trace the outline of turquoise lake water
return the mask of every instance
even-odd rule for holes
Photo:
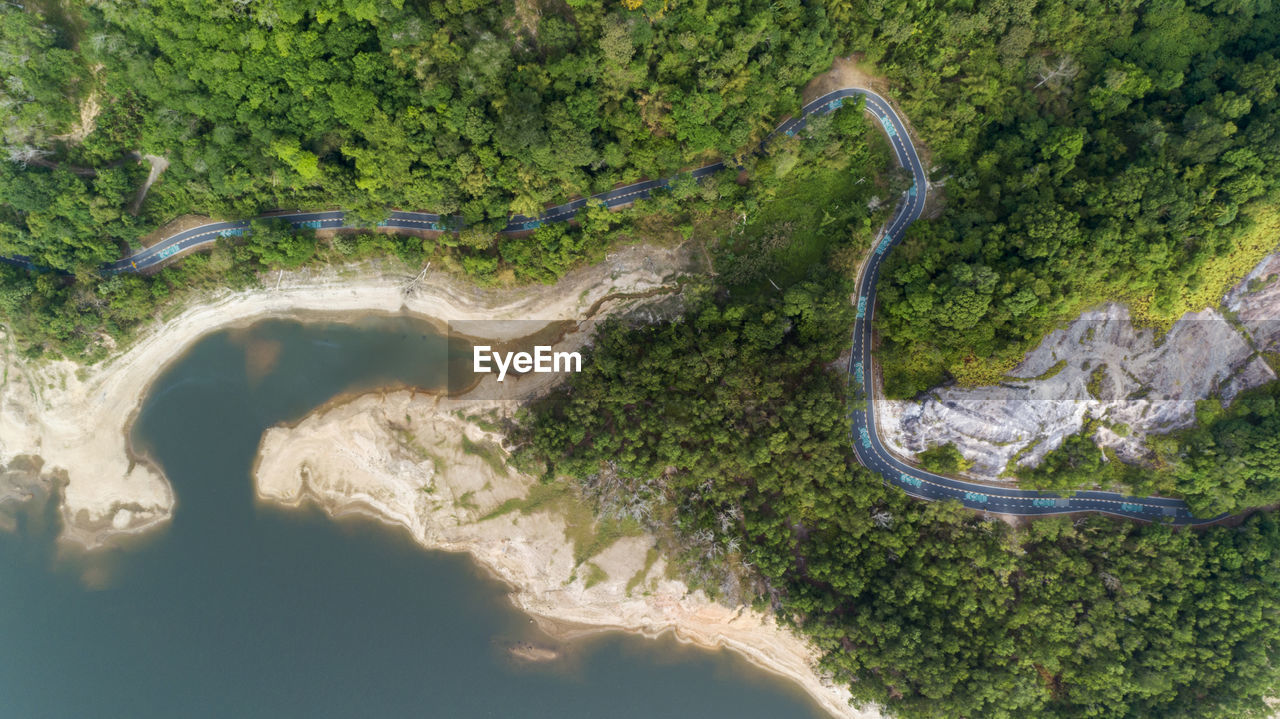
[[[569,646],[565,661],[529,666],[511,660],[504,648],[514,640],[548,641],[506,599],[504,586],[481,573],[466,557],[423,551],[404,532],[364,519],[330,520],[314,509],[279,509],[255,503],[249,474],[262,431],[280,422],[296,421],[337,395],[387,386],[441,387],[446,376],[447,342],[426,323],[400,317],[373,317],[354,323],[271,321],[208,336],[157,379],[133,428],[133,444],[164,468],[178,498],[173,520],[165,528],[87,557],[60,555],[54,543],[58,520],[52,504],[32,504],[16,534],[0,534],[0,718],[341,717],[540,718],[649,718],[812,719],[823,715],[791,685],[724,652],[704,652],[674,642],[609,634]]]

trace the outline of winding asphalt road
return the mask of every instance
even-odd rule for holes
[[[1066,497],[1053,493],[980,484],[938,475],[904,463],[884,446],[877,430],[874,406],[878,403],[872,353],[873,317],[880,268],[890,249],[901,240],[907,227],[922,215],[928,190],[928,179],[905,126],[891,106],[881,97],[868,91],[856,90],[867,97],[866,110],[876,117],[894,149],[899,165],[911,173],[914,183],[900,200],[890,221],[883,229],[858,280],[857,318],[855,322],[850,371],[865,400],[852,414],[852,433],[855,452],[862,463],[911,496],[927,500],[957,500],[969,509],[1016,515],[1047,515],[1080,512],[1097,512],[1135,519],[1185,525],[1205,524],[1221,518],[1198,518],[1192,515],[1184,502],[1174,498],[1138,497],[1103,491],[1082,491]]]
[[[926,500],[957,500],[970,509],[1016,515],[1046,515],[1079,512],[1098,512],[1135,519],[1187,525],[1216,521],[1194,517],[1182,501],[1170,498],[1132,497],[1110,492],[1087,491],[1064,497],[1051,493],[980,484],[933,474],[901,461],[884,446],[877,433],[875,412],[865,409],[877,405],[872,351],[872,323],[879,270],[888,251],[903,238],[906,228],[922,214],[928,190],[927,176],[904,124],[883,96],[862,88],[847,88],[830,92],[804,106],[799,116],[784,121],[760,143],[762,151],[778,135],[794,135],[804,127],[809,117],[835,111],[846,98],[865,97],[865,110],[875,118],[892,146],[900,166],[909,170],[914,182],[903,195],[858,278],[857,318],[853,334],[853,350],[849,371],[866,401],[851,414],[854,451],[862,463],[911,496]],[[153,267],[181,253],[211,245],[219,238],[244,234],[249,227],[249,220],[208,223],[179,232],[104,268],[109,272],[138,271]],[[548,209],[538,217],[512,216],[502,233],[530,231],[545,224],[570,220],[590,200],[583,198]],[[378,226],[400,229],[445,231],[456,225],[455,219],[431,213],[395,211]],[[319,229],[354,229],[360,226],[347,223],[344,211],[272,213],[269,217],[286,220],[295,226]],[[638,182],[593,196],[612,209],[650,196],[653,191],[667,187],[673,178]],[[720,162],[691,171],[697,181],[726,169],[726,165]],[[24,258],[6,258],[9,262],[31,266]]]

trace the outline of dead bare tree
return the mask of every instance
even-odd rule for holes
[[[413,290],[418,283],[422,281],[431,266],[431,262],[429,261],[419,274],[407,283],[402,289],[402,293],[406,294]]]
[[[1107,572],[1102,572],[1098,575],[1107,588],[1112,591],[1118,591],[1121,587],[1121,583],[1119,579],[1113,575]]]
[[[885,510],[878,510],[872,514],[873,522],[880,528],[888,528],[892,526],[893,518],[889,512]]]
[[[1051,67],[1047,58],[1037,57],[1031,63],[1039,81],[1034,87],[1038,88],[1045,85],[1056,91],[1064,83],[1074,78],[1079,73],[1079,68],[1074,59],[1067,55],[1063,55],[1057,58],[1057,65]]]

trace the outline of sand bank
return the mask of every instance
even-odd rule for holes
[[[653,536],[625,536],[591,556],[575,558],[573,536],[581,537],[581,528],[567,533],[567,515],[560,506],[549,501],[528,512],[512,506],[527,495],[535,480],[507,467],[498,444],[501,439],[464,417],[509,411],[511,403],[456,400],[403,392],[369,395],[318,411],[295,426],[274,428],[265,432],[253,475],[259,498],[292,506],[313,500],[333,516],[360,511],[405,528],[424,548],[467,553],[512,587],[512,601],[552,631],[571,625],[570,634],[584,627],[624,630],[652,636],[672,631],[679,639],[709,648],[729,648],[758,665],[798,683],[820,705],[834,716],[870,719],[880,713],[850,709],[847,689],[832,684],[815,670],[816,651],[807,641],[751,608],[722,606],[667,575],[666,561],[655,553]]]
[[[488,291],[442,273],[429,273],[417,279],[411,273],[380,270],[376,264],[323,272],[286,273],[270,277],[263,288],[214,294],[145,332],[127,351],[102,364],[86,368],[69,361],[32,364],[17,356],[8,338],[0,337],[0,466],[22,454],[41,458],[47,471],[65,472],[63,539],[94,548],[114,535],[141,531],[167,521],[176,499],[161,472],[130,453],[126,436],[132,419],[153,380],[201,337],[213,331],[270,317],[289,316],[303,312],[350,313],[370,312],[409,313],[441,321],[482,320],[578,319],[608,297],[674,287],[674,277],[689,264],[687,250],[633,246],[615,251],[601,264],[572,272],[555,285]],[[528,331],[528,323],[512,322],[509,337],[496,335],[495,340],[513,339]],[[492,323],[487,331],[502,335],[504,325]]]
[[[255,476],[261,497],[292,505],[312,496],[331,513],[363,512],[404,527],[427,548],[466,552],[512,586],[514,603],[562,635],[594,629],[621,629],[653,636],[671,631],[682,640],[711,648],[727,646],[757,664],[799,683],[817,702],[837,716],[877,717],[847,708],[847,691],[824,680],[814,670],[815,651],[807,642],[756,611],[720,605],[666,576],[666,561],[651,554],[652,536],[626,536],[579,564],[558,511],[514,512],[478,521],[505,501],[526,496],[532,479],[506,468],[494,437],[460,416],[509,412],[515,404],[497,400],[465,401],[403,392],[366,396],[316,412],[296,427],[272,429],[265,434]],[[556,321],[602,315],[630,303],[623,298],[676,289],[676,276],[690,265],[688,252],[639,246],[620,249],[600,265],[576,271],[554,286],[486,291],[442,274],[386,273],[373,266],[339,271],[285,274],[270,278],[265,288],[215,294],[150,329],[126,351],[100,365],[85,368],[70,362],[31,364],[18,357],[6,337],[0,347],[0,468],[22,455],[64,478],[63,538],[92,549],[121,534],[141,532],[169,520],[175,499],[167,481],[153,465],[130,454],[127,436],[133,418],[154,379],[205,334],[267,318],[317,312],[348,318],[366,312],[408,313],[439,321],[484,320],[493,341],[513,340],[529,333],[528,319]],[[502,396],[527,399],[558,379],[551,375],[529,375],[502,384]],[[573,348],[588,340],[584,331],[563,336],[560,348]],[[473,393],[499,397],[492,383]]]

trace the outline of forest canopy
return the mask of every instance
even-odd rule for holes
[[[72,281],[39,280],[17,270],[4,272],[5,311],[30,346],[92,357],[102,335],[117,335],[135,323],[99,290],[99,265],[135,247],[148,232],[179,216],[250,217],[270,208],[339,206],[372,224],[394,207],[460,216],[468,231],[436,241],[463,271],[489,279],[503,268],[519,279],[551,280],[610,241],[607,220],[588,223],[601,232],[548,230],[533,244],[495,243],[493,232],[511,212],[536,215],[543,206],[646,177],[657,177],[751,150],[780,117],[798,109],[801,87],[831,63],[835,40],[821,4],[806,2],[703,2],[632,8],[594,3],[374,2],[219,2],[162,0],[69,4],[75,13],[0,5],[0,69],[8,73],[0,104],[9,115],[8,162],[0,162],[0,254],[71,275]],[[168,167],[143,196],[144,155],[164,158]]]
[[[549,240],[550,254],[484,238],[503,218],[637,179],[669,175],[718,157],[741,157],[782,115],[797,110],[801,88],[840,54],[855,52],[887,81],[932,156],[935,191],[947,204],[938,218],[916,223],[882,275],[878,321],[887,393],[905,397],[955,377],[964,382],[993,382],[1050,327],[1102,298],[1129,300],[1142,320],[1161,324],[1214,301],[1256,256],[1258,235],[1276,227],[1278,12],[1268,4],[1192,2],[934,3],[818,1],[658,3],[266,1],[133,0],[120,3],[0,8],[8,162],[0,175],[0,255],[21,255],[90,284],[102,259],[117,257],[151,229],[186,213],[245,218],[276,207],[342,207],[374,221],[390,207],[457,213],[480,234],[453,247],[470,272],[493,275],[505,266],[518,278],[553,278],[605,238]],[[144,198],[136,196],[145,173],[138,156],[165,157],[169,167]],[[87,336],[111,323],[92,310],[76,331]]]
[[[8,83],[28,90],[32,101],[13,105],[20,112],[43,107],[36,147],[22,150],[57,164],[101,168],[137,150],[167,157],[170,166],[147,200],[148,216],[161,222],[186,212],[243,215],[294,205],[337,205],[350,209],[399,207],[460,215],[469,224],[501,221],[510,213],[537,214],[543,206],[638,178],[668,175],[705,157],[729,156],[756,142],[774,119],[797,108],[798,89],[832,62],[832,33],[818,4],[768,2],[679,4],[656,18],[590,3],[515,11],[510,3],[212,2],[161,0],[80,6],[85,28],[77,32],[20,9],[3,10],[7,55],[43,53],[56,63],[22,63]],[[93,232],[108,221],[73,205],[57,216],[73,226],[49,227],[4,193],[10,231],[0,251],[29,255],[58,270],[91,264],[133,239],[128,231]],[[9,170],[26,182],[54,186],[37,200],[87,193],[120,210],[125,194],[30,163]],[[96,103],[105,107],[84,146],[56,141],[84,98],[73,70],[101,64]],[[67,247],[96,242],[91,255]],[[80,51],[47,47],[56,41]]]
[[[1188,530],[1095,517],[1041,519],[1021,528],[944,503],[914,501],[856,462],[850,445],[844,375],[831,364],[846,349],[850,284],[839,272],[815,268],[806,278],[777,292],[737,300],[719,291],[702,294],[677,320],[655,326],[617,323],[602,329],[580,375],[531,410],[516,438],[527,466],[541,469],[548,483],[567,475],[603,517],[640,521],[657,534],[690,580],[713,595],[771,608],[814,640],[823,652],[822,666],[850,688],[857,703],[874,702],[900,717],[1268,717],[1267,696],[1274,693],[1280,625],[1280,527],[1270,513],[1250,517],[1239,526]]]
[[[1055,324],[1106,298],[1129,301],[1138,320],[1165,326],[1186,312],[1217,304],[1227,288],[1276,245],[1274,213],[1280,181],[1279,11],[1271,4],[1172,2],[987,3],[976,7],[872,3],[884,22],[865,24],[855,44],[902,85],[904,106],[934,154],[948,207],[935,221],[914,223],[906,242],[891,254],[880,281],[882,350],[886,393],[907,397],[952,377],[968,383],[994,383]]]
[[[714,269],[671,320],[605,327],[581,376],[522,418],[520,459],[553,482],[569,477],[603,516],[626,516],[653,528],[695,586],[774,610],[817,642],[826,668],[862,702],[876,702],[905,717],[1262,717],[1275,690],[1280,621],[1280,528],[1270,513],[1195,532],[1102,519],[1038,521],[1020,529],[943,504],[916,503],[855,463],[850,447],[846,379],[834,367],[848,346],[852,278],[872,236],[903,184],[858,107],[847,107],[753,157],[757,141],[800,103],[806,83],[851,52],[892,91],[927,153],[939,208],[890,253],[879,290],[880,361],[888,394],[905,397],[945,381],[993,381],[1048,329],[1096,301],[1123,299],[1152,324],[1214,302],[1256,259],[1258,233],[1274,224],[1280,154],[1280,8],[1267,3],[1204,1],[938,2],[819,0],[664,1],[294,0],[0,3],[0,105],[6,158],[0,160],[0,257],[0,313],[29,353],[58,352],[89,360],[188,291],[253,284],[262,271],[378,258],[414,269],[434,261],[484,282],[549,282],[622,240],[700,240]],[[1251,394],[1157,449],[1167,470],[1149,489],[1184,493],[1196,507],[1241,506],[1273,493],[1278,418],[1274,387]],[[100,268],[183,214],[244,218],[284,207],[343,208],[372,225],[394,207],[461,216],[461,232],[421,237],[362,231],[325,239],[268,220],[151,274],[104,274]],[[650,201],[615,213],[591,203],[569,224],[496,238],[505,218],[641,178],[667,177],[722,157],[743,166],[694,184],[686,172]],[[1087,438],[1072,438],[1032,480],[1052,487],[1102,466]],[[955,448],[939,447],[925,459],[948,472],[964,470]],[[169,164],[148,186],[149,156]]]

